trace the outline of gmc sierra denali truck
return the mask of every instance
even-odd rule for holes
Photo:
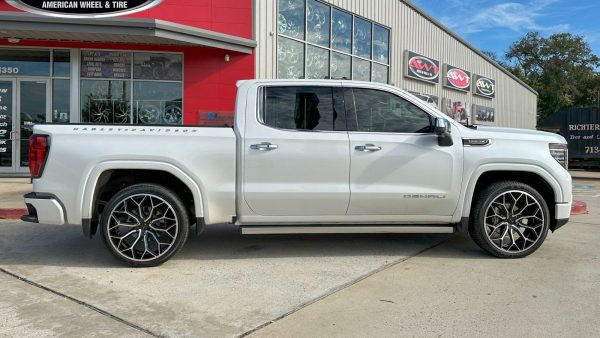
[[[567,144],[562,136],[537,131],[461,125],[412,95],[392,86],[351,81],[254,80],[239,82],[233,127],[195,127],[155,125],[36,125],[29,144],[29,162],[34,192],[24,195],[29,214],[23,217],[24,221],[48,224],[81,224],[86,237],[91,238],[99,231],[107,247],[114,256],[132,266],[153,266],[165,262],[182,248],[192,227],[200,234],[205,225],[232,223],[239,225],[242,234],[357,233],[468,233],[479,246],[494,256],[510,258],[523,257],[538,249],[548,234],[568,222],[571,206],[571,179],[567,169]]]

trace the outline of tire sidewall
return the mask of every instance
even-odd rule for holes
[[[184,205],[176,194],[170,190],[162,186],[153,184],[137,184],[122,190],[113,196],[107,204],[100,218],[99,224],[102,234],[103,241],[109,250],[116,258],[130,266],[135,267],[150,267],[160,265],[175,255],[183,246],[187,239],[189,231],[189,219]],[[177,218],[177,234],[172,245],[167,253],[155,259],[143,261],[135,261],[121,254],[111,243],[108,232],[108,227],[110,215],[114,208],[125,199],[138,194],[143,194],[152,195],[161,198],[173,208]]]
[[[525,257],[536,251],[543,243],[547,236],[551,219],[551,215],[547,203],[538,191],[526,184],[518,182],[500,182],[489,187],[483,190],[479,200],[474,209],[473,215],[474,219],[470,229],[471,235],[477,244],[496,257],[507,258],[518,258]],[[526,250],[518,253],[513,253],[497,248],[495,244],[491,241],[487,235],[485,227],[485,214],[490,204],[500,195],[509,191],[519,191],[524,192],[534,197],[541,206],[544,219],[543,229],[537,242],[532,246]]]

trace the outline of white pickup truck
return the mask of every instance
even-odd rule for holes
[[[412,95],[393,86],[349,81],[254,80],[239,82],[233,128],[135,125],[36,125],[29,146],[29,158],[34,192],[24,195],[29,214],[23,217],[24,221],[48,224],[82,224],[85,236],[90,238],[99,230],[108,249],[120,260],[132,266],[154,266],[167,260],[181,250],[193,225],[200,234],[205,225],[231,223],[239,225],[242,234],[365,233],[468,233],[481,248],[498,257],[524,257],[539,248],[548,233],[567,223],[570,215],[572,196],[571,178],[567,170],[567,147],[563,136],[538,131],[461,125]]]

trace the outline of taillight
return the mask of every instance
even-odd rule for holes
[[[28,157],[29,161],[29,167],[30,173],[33,178],[37,178],[41,177],[45,166],[46,160],[48,154],[49,148],[48,136],[42,135],[32,135],[29,139]]]

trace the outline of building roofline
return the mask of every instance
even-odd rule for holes
[[[422,9],[417,6],[410,0],[399,0],[423,16],[428,20],[450,35],[464,45],[489,62],[497,68],[537,96],[539,96],[539,93],[505,68],[503,67],[494,60],[475,47],[450,29],[442,23],[427,13]]]
[[[24,31],[35,32],[35,31],[68,33],[88,36],[93,41],[93,35],[98,34],[108,36],[112,35],[131,38],[131,43],[136,43],[136,37],[149,37],[155,39],[158,44],[170,43],[176,45],[193,45],[217,48],[251,54],[258,43],[253,40],[203,29],[162,20],[156,19],[124,18],[105,18],[99,19],[95,18],[83,19],[55,17],[16,12],[0,12],[0,31],[5,35],[9,35],[11,31]]]

